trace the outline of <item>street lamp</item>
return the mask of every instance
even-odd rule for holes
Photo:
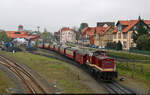
[[[38,31],[39,33],[39,30],[40,26],[37,26]]]

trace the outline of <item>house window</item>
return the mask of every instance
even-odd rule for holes
[[[131,39],[133,39],[133,37],[134,33],[132,31],[131,35]]]
[[[122,26],[120,24],[118,27],[118,31],[121,31],[122,30]]]
[[[124,48],[127,48],[127,42],[125,41],[123,41],[123,44]]]
[[[121,32],[118,33],[118,38],[121,39]]]
[[[127,37],[127,33],[123,33],[123,39],[126,39]]]
[[[114,34],[114,39],[116,39],[116,35],[118,34]]]

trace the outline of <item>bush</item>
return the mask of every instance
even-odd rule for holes
[[[116,44],[117,46],[116,42],[108,42],[106,46],[107,49],[116,49]]]
[[[117,45],[116,48],[117,46],[116,50],[122,50],[122,45],[120,41],[115,45]]]
[[[146,35],[139,36],[139,37],[136,42],[137,44],[137,48],[140,50],[150,51],[150,35],[144,34]]]
[[[122,45],[120,41],[118,43],[114,42],[108,42],[106,46],[107,49],[113,49],[118,50],[122,50]]]

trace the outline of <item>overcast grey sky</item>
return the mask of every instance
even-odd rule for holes
[[[115,21],[122,19],[124,20],[129,19],[137,19],[139,14],[140,14],[142,18],[146,19],[150,19],[150,0],[0,0],[0,29],[11,30],[17,30],[17,27],[19,24],[24,25],[24,28],[30,30],[35,30],[37,26],[38,26],[42,27],[40,29],[42,32],[44,27],[46,27],[50,32],[54,32],[59,30],[61,27],[66,26],[75,26],[79,27],[80,23],[82,22],[86,22],[91,26],[95,26],[98,21]]]

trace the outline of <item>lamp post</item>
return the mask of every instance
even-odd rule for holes
[[[37,26],[38,34],[39,32],[39,30],[40,26]]]

